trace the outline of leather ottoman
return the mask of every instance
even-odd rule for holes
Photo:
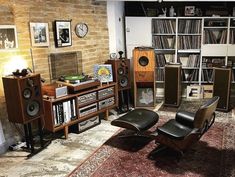
[[[112,125],[123,128],[131,130],[138,132],[142,132],[147,130],[153,126],[158,122],[159,118],[158,114],[156,112],[146,109],[140,108],[131,111],[124,115],[112,121],[111,124]]]

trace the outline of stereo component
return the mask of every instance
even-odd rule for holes
[[[115,91],[114,93],[114,87],[108,87],[110,88],[103,89],[98,91],[98,98],[100,99],[104,98],[108,96],[114,95]]]
[[[78,123],[78,132],[80,133],[99,124],[100,124],[101,120],[100,122],[100,119],[98,115],[93,117],[92,117],[84,121]]]
[[[98,110],[97,105],[97,103],[95,103],[90,105],[89,105],[78,109],[79,115],[81,117],[88,115],[88,114],[96,112]]]
[[[112,66],[112,67],[114,82],[117,82],[118,84],[118,91],[122,90],[126,90],[131,88],[130,75],[130,60],[128,59],[111,59],[113,60],[109,60],[105,63],[113,65]]]
[[[217,106],[217,110],[221,111],[225,111],[225,112],[229,111],[230,107],[230,99],[231,81],[231,75],[232,71],[231,68],[217,68],[217,67],[213,69],[214,74],[213,91],[213,96],[219,96],[220,98]]]
[[[168,64],[170,65],[165,65],[165,74],[164,91],[164,105],[169,106],[177,107],[180,105],[181,97],[181,65],[179,64]]]
[[[114,105],[115,101],[114,97],[110,97],[112,98],[108,98],[104,100],[100,101],[99,102],[99,110],[100,110],[109,106]]]
[[[156,102],[155,96],[156,91],[155,80],[155,53],[153,48],[145,47],[136,47],[133,51],[133,60],[134,80],[134,107],[154,107]]]
[[[25,124],[30,122],[41,117],[44,113],[43,103],[42,98],[41,83],[41,79],[40,74],[28,74],[27,76],[23,77],[10,76],[4,77],[2,78],[3,82],[5,96],[9,121],[16,123],[20,123]]]
[[[68,95],[67,88],[68,87],[57,83],[52,83],[54,84],[50,84],[44,85],[42,87],[42,93],[44,97],[47,96],[53,98],[58,98]]]
[[[83,95],[77,97],[78,105],[86,104],[91,102],[96,101],[97,97],[97,96],[96,92],[91,92],[93,93],[90,93]]]
[[[151,48],[142,48],[138,47],[133,50],[133,58],[134,74],[134,78],[135,82],[154,82],[155,78],[155,74],[154,76],[155,70],[155,53],[153,49]]]

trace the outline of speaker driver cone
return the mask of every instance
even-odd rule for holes
[[[33,117],[33,116],[37,115],[40,109],[40,106],[38,102],[36,101],[30,101],[27,105],[26,111],[28,115]]]
[[[149,62],[149,59],[145,56],[141,56],[139,59],[139,64],[144,67],[145,66],[147,66]]]
[[[128,84],[128,78],[126,76],[122,76],[124,77],[121,77],[119,81],[119,85],[122,87],[126,87]]]
[[[118,73],[119,75],[123,75],[124,73],[124,69],[122,68],[118,68]]]
[[[23,98],[27,99],[31,98],[32,94],[32,91],[28,88],[27,88],[23,90]]]

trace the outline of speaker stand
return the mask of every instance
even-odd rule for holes
[[[43,134],[41,122],[41,119],[38,119],[38,132],[40,140],[40,148],[36,149],[35,148],[35,142],[34,144],[32,129],[31,122],[30,122],[26,124],[24,124],[25,139],[26,143],[26,148],[24,149],[29,150],[30,150],[30,154],[27,156],[28,158],[33,156],[34,155],[38,153],[42,150],[48,145],[49,145],[51,141],[45,142],[43,140]]]
[[[118,112],[121,113],[128,112],[129,110],[129,100],[130,92],[129,94],[130,90],[128,89],[124,90],[119,91],[119,101]]]

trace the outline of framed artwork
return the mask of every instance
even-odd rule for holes
[[[104,64],[100,65],[94,65],[94,74],[96,79],[100,80],[101,83],[109,82],[113,82],[112,66],[111,64]]]
[[[143,107],[150,107],[154,106],[154,92],[153,88],[149,88],[145,87],[147,88],[137,88],[137,93],[136,106]]]
[[[197,85],[193,85],[191,86],[187,86],[187,99],[198,99],[202,98],[201,86]]]
[[[11,49],[18,48],[17,36],[16,27],[15,25],[0,25],[0,49]]]
[[[185,16],[194,16],[195,14],[195,6],[185,6]]]
[[[63,47],[70,46],[72,45],[71,28],[71,21],[55,21],[55,34],[56,38],[55,39],[55,43],[56,47]]]
[[[45,46],[49,46],[49,36],[48,23],[31,23],[30,21],[30,26],[31,42],[32,46],[40,46],[38,47],[43,46],[41,47]]]

